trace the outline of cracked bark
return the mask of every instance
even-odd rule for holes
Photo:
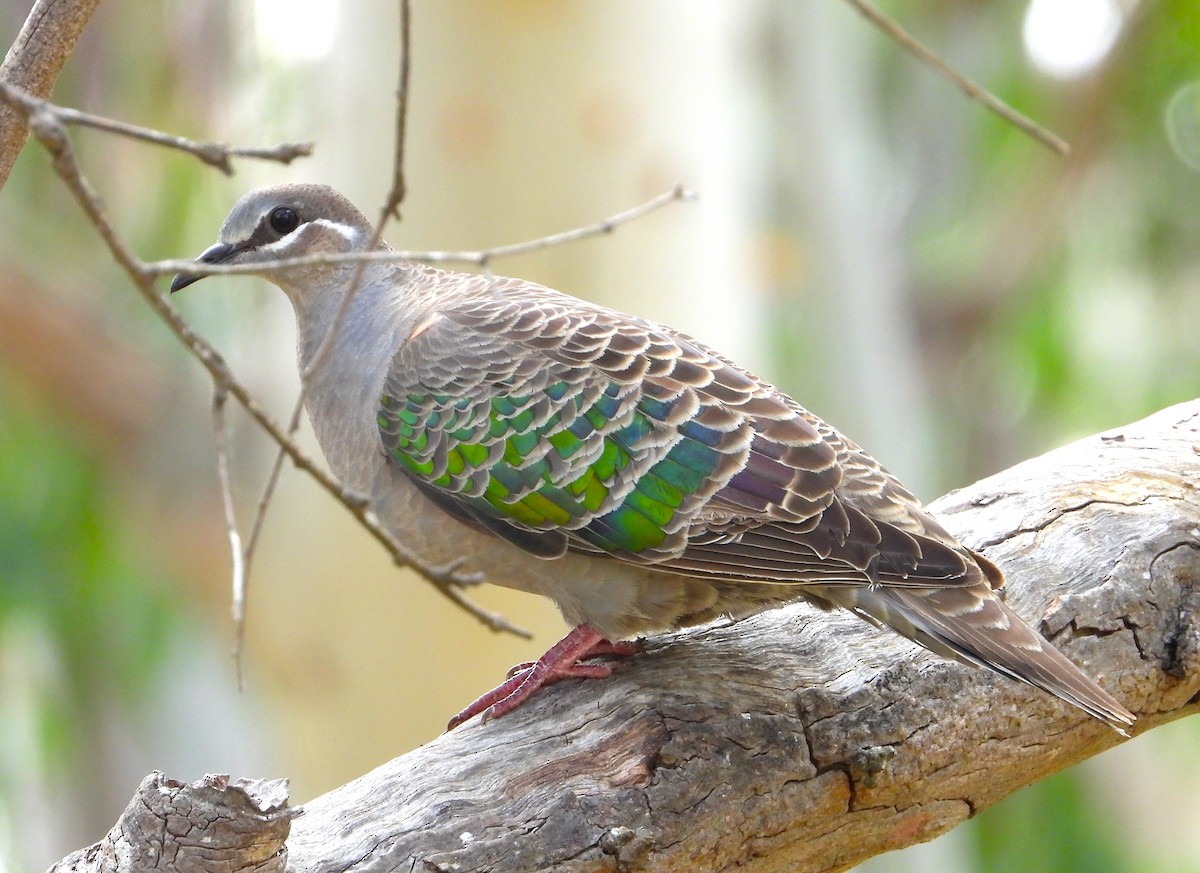
[[[219,870],[235,873],[283,873],[288,855],[284,843],[295,811],[288,808],[286,780],[231,780],[224,776],[209,776],[187,785],[155,773],[146,776],[122,816],[102,841],[72,854],[56,864],[47,873],[92,873],[96,871],[137,871],[156,870],[185,872]]]
[[[1035,689],[929,655],[908,642],[844,614],[826,614],[795,604],[741,622],[654,640],[647,652],[622,663],[608,681],[562,682],[499,722],[473,722],[304,805],[288,839],[288,870],[303,873],[356,870],[486,871],[827,871],[844,869],[872,855],[932,838],[1021,787],[1121,741],[1113,731]],[[1193,618],[1200,605],[1200,404],[1198,400],[1036,458],[940,499],[933,507],[964,542],[982,549],[1008,573],[1008,601],[1138,715],[1137,734],[1196,710],[1200,699],[1200,644]]]

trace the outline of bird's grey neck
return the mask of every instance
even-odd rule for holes
[[[346,305],[344,293],[327,291],[318,298],[292,299],[297,316],[299,361],[302,372],[309,374],[305,405],[319,441],[336,476],[348,487],[366,492],[370,488],[382,452],[375,418],[384,379],[403,337],[411,333],[414,314],[409,308],[404,291],[404,277],[387,272],[370,270]],[[321,360],[317,360],[322,344],[331,329],[335,331]]]
[[[328,352],[339,357],[371,357],[373,353],[391,355],[407,322],[413,319],[405,304],[404,286],[407,272],[398,267],[368,269],[348,300],[350,280],[348,276],[341,291],[327,292],[317,297],[301,300],[293,297],[298,327],[298,355],[301,369],[308,373],[327,337],[332,336]]]

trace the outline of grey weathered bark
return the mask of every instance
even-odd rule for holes
[[[0,68],[0,80],[10,83],[35,96],[48,100],[61,70],[70,56],[80,35],[100,0],[37,0]],[[4,184],[29,134],[25,115],[6,104],[0,103],[0,189]]]
[[[191,784],[176,782],[156,772],[145,777],[122,816],[101,842],[73,853],[50,868],[50,873],[85,873],[89,871],[196,871],[231,870],[240,873],[283,873],[288,858],[284,843],[294,811],[287,806],[287,784],[285,780],[231,780],[225,776],[210,776]]]
[[[671,636],[621,665],[610,680],[562,683],[503,720],[467,725],[303,806],[287,841],[289,871],[408,870],[475,871],[816,871],[841,870],[875,854],[931,838],[1022,786],[1121,741],[1115,732],[1036,690],[926,654],[904,640],[843,614],[825,614],[796,604],[734,624]],[[1197,400],[1047,454],[948,495],[933,505],[953,532],[1000,564],[1010,576],[1008,600],[1140,716],[1137,733],[1197,710],[1200,693],[1200,647],[1193,617],[1200,604],[1200,404]],[[77,865],[74,870],[133,869]]]

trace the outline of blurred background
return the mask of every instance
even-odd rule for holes
[[[595,2],[414,0],[405,218],[388,236],[404,249],[476,248],[519,241],[600,219],[682,182],[700,194],[609,235],[501,262],[495,268],[680,327],[754,368],[864,445],[925,499],[1078,437],[1200,395],[1200,6],[1190,0],[1050,0],[889,3],[883,7],[960,69],[1071,142],[1070,157],[1056,157],[931,74],[842,3],[678,0]],[[449,714],[497,682],[511,663],[537,656],[565,630],[549,602],[488,587],[474,596],[536,634],[529,642],[489,632],[389,560],[340,508],[300,474],[286,472],[253,571],[243,694],[230,659],[229,568],[214,466],[208,378],[142,304],[34,145],[22,155],[0,204],[0,873],[36,871],[102,836],[150,769],[189,781],[209,772],[292,778],[292,801],[302,803],[439,734]],[[230,180],[183,155],[86,130],[73,139],[116,224],[145,259],[193,256],[210,244],[230,204],[249,187],[291,179],[330,182],[376,216],[391,175],[399,20],[394,0],[142,0],[101,5],[57,87],[56,102],[189,136],[250,145],[314,139],[316,156],[286,168],[244,161]],[[902,871],[1200,871],[1200,725],[1178,722],[1022,792],[935,842],[877,859],[860,869]],[[289,413],[297,388],[292,313],[281,293],[260,280],[212,278],[173,299],[280,419]],[[239,517],[250,520],[273,448],[235,409],[233,454]],[[26,0],[1,0],[0,39],[10,44],[30,7]]]

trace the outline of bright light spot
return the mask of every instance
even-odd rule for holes
[[[339,21],[340,0],[254,0],[254,22],[256,38],[261,49],[266,53],[285,62],[315,61],[326,57],[332,49]]]
[[[1194,170],[1200,171],[1200,82],[1194,82],[1180,88],[1167,104],[1165,115],[1165,126],[1169,142],[1183,162]]]
[[[1124,15],[1120,0],[1031,0],[1024,19],[1023,36],[1026,50],[1033,63],[1042,71],[1061,78],[1071,78],[1083,75],[1099,64],[1113,47],[1123,23]]]

